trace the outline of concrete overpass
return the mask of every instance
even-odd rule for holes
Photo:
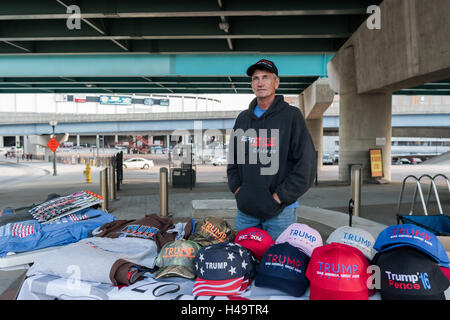
[[[58,124],[55,129],[56,134],[63,134],[67,133],[71,135],[86,134],[105,134],[109,135],[120,134],[169,133],[178,130],[195,130],[200,124],[203,130],[231,130],[235,120],[240,111],[232,111],[186,112],[182,113],[174,112],[142,113],[114,114],[65,114],[43,113],[18,113],[0,112],[0,136],[31,135],[48,135],[52,133],[52,129],[49,123],[49,119],[56,120]],[[400,113],[392,115],[392,128],[394,136],[443,137],[450,136],[450,107],[446,113],[422,114]],[[323,131],[325,135],[334,135],[339,133],[339,114],[327,113],[321,117]]]
[[[52,130],[49,124],[49,119],[58,121],[55,132],[76,145],[85,144],[108,144],[119,143],[130,140],[130,136],[142,135],[149,141],[159,141],[165,148],[169,145],[171,137],[181,136],[183,142],[189,141],[190,137],[194,136],[195,142],[199,142],[196,135],[201,134],[205,144],[211,136],[215,136],[219,140],[226,143],[231,129],[240,110],[232,111],[160,112],[105,114],[62,113],[18,112],[0,112],[0,146],[15,144],[19,136],[27,136],[22,139],[27,153],[33,153],[36,149],[33,145],[45,146]],[[399,137],[444,138],[450,136],[450,105],[444,104],[431,104],[448,101],[443,97],[419,97],[410,99],[412,104],[416,104],[414,110],[408,105],[403,105],[405,97],[394,98],[392,121],[392,137]],[[336,95],[332,102],[328,101],[324,105],[327,109],[318,120],[313,118],[310,112],[306,117],[309,125],[319,122],[321,132],[314,131],[314,127],[309,129],[314,135],[316,147],[321,158],[323,149],[323,136],[339,136],[339,99]],[[291,101],[294,105],[297,101]]]

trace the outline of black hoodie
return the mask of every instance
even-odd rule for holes
[[[240,186],[240,191],[236,194],[237,208],[247,214],[264,220],[276,216],[286,207],[294,202],[310,188],[316,175],[316,154],[314,145],[303,116],[299,108],[287,104],[281,95],[276,95],[274,100],[266,112],[258,119],[254,114],[254,109],[257,103],[256,98],[251,102],[248,109],[243,111],[238,115],[231,135],[227,169],[228,182],[230,191],[234,193]],[[282,205],[274,200],[273,193],[277,193]],[[260,129],[267,129],[266,133]]]

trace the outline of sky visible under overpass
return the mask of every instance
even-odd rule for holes
[[[381,0],[362,0],[272,1],[210,0],[188,1],[181,0],[161,1],[130,0],[124,1],[90,0],[71,1],[67,0],[5,0],[0,4],[0,93],[91,93],[114,94],[180,94],[251,93],[249,78],[245,76],[246,67],[262,57],[272,59],[279,65],[281,79],[279,94],[299,94],[319,77],[327,77],[326,65],[333,55],[353,33],[369,17],[368,6],[381,4]],[[432,94],[443,95],[450,94],[450,79],[403,90],[395,94]]]

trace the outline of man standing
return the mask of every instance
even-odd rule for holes
[[[241,112],[237,118],[230,139],[230,149],[227,170],[228,183],[231,192],[235,194],[238,209],[235,222],[235,227],[237,231],[250,227],[255,227],[266,230],[274,240],[291,224],[297,222],[298,198],[310,188],[316,175],[316,154],[314,145],[300,109],[285,102],[283,96],[275,94],[280,82],[278,75],[278,69],[272,61],[262,59],[248,68],[247,75],[251,77],[251,86],[256,97],[250,104],[248,109]]]

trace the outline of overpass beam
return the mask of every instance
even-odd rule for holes
[[[327,65],[328,73],[332,87],[338,92],[339,83],[334,83],[334,73],[340,72],[334,68],[334,60],[339,60],[339,56],[342,49],[352,45],[354,50],[358,93],[394,92],[401,89],[410,88],[431,82],[447,79],[450,73],[450,43],[448,39],[450,2],[446,0],[425,1],[419,0],[398,1],[394,0],[384,0],[380,5],[380,29],[369,29],[364,22],[334,56]]]
[[[323,115],[324,113],[332,103],[334,98],[334,91],[330,88],[328,79],[322,78],[324,79],[318,79],[300,94],[299,101],[300,107],[306,120],[306,124],[311,135],[317,152],[318,161],[317,162],[317,169],[322,170],[323,142]]]

